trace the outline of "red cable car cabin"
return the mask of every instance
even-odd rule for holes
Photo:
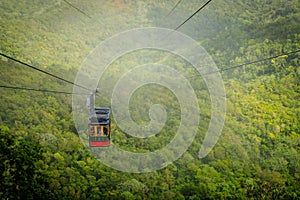
[[[90,116],[89,133],[89,143],[90,147],[106,147],[110,145],[110,109],[108,108],[95,108],[95,113],[96,114],[91,117]]]

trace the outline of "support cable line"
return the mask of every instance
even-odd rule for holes
[[[67,0],[63,0],[64,2],[79,12],[83,14],[89,18],[92,18],[90,16],[83,11],[72,4],[68,1]]]
[[[29,64],[14,58],[4,54],[0,52],[0,55],[9,59],[13,61],[21,64],[35,70],[45,74],[53,77],[60,80],[72,85],[79,87],[88,91],[89,91],[91,90],[86,87],[82,86],[70,81],[58,76],[46,71],[33,66]]]
[[[242,64],[240,64],[226,68],[217,70],[202,74],[192,76],[188,77],[190,78],[198,76],[203,76],[213,74],[220,72],[221,72],[236,68],[240,68],[240,67],[253,64],[261,62],[268,60],[269,60],[280,57],[281,56],[293,54],[295,54],[299,52],[300,52],[300,49],[296,49],[298,50],[292,50],[294,51],[287,52],[272,56],[256,60],[247,62]]]
[[[204,4],[196,11],[184,21],[169,33],[164,37],[161,39],[164,40],[168,37],[175,31],[176,31],[187,22],[192,18],[205,7],[213,0],[210,0],[208,1]]]
[[[8,89],[21,90],[25,90],[38,92],[51,93],[65,94],[72,95],[70,94],[79,95],[88,95],[90,94],[84,93],[75,93],[71,92],[59,91],[54,90],[40,89],[30,88],[24,87],[14,86],[0,85],[0,88]]]
[[[205,7],[213,0],[210,0],[208,1],[204,4],[196,11],[189,17],[187,19],[174,29],[175,30],[177,30],[192,18]]]
[[[182,1],[183,0],[179,0],[171,10],[166,16],[167,17],[171,14]]]

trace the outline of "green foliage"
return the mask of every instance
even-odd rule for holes
[[[42,198],[45,191],[43,183],[45,178],[40,172],[40,168],[35,164],[39,161],[44,157],[42,156],[43,150],[37,141],[32,140],[26,136],[25,138],[21,135],[17,135],[13,133],[5,126],[0,126],[0,160],[1,164],[0,169],[0,179],[1,183],[0,190],[0,199],[23,199]]]
[[[300,199],[300,169],[300,82],[299,53],[296,53],[222,72],[226,91],[227,108],[226,121],[222,134],[218,142],[208,156],[200,160],[197,155],[210,121],[210,98],[204,80],[189,78],[198,98],[201,119],[198,133],[191,147],[175,162],[160,170],[144,174],[133,174],[118,172],[102,164],[84,148],[74,126],[71,110],[71,96],[47,93],[6,89],[0,88],[0,199]],[[61,1],[13,1],[3,0],[0,7],[1,52],[17,58],[70,80],[74,80],[77,70],[90,50],[113,34],[132,28],[144,26],[160,26],[174,28],[190,15],[200,4],[198,0],[182,1],[179,7],[169,16],[165,16],[177,1],[140,1],[136,0],[94,1],[85,2],[76,0],[71,2],[92,16],[88,18]],[[294,50],[300,48],[299,1],[295,0],[282,1],[274,0],[226,1],[214,1],[179,30],[200,42],[214,59],[220,69]],[[136,152],[148,152],[157,150],[163,147],[173,138],[180,121],[180,106],[175,96],[166,88],[156,85],[151,85],[137,89],[130,101],[130,109],[132,117],[138,124],[147,124],[149,120],[148,112],[151,105],[158,103],[165,105],[168,115],[166,126],[156,136],[145,139],[134,138],[122,132],[113,121],[112,141],[125,150]],[[188,63],[167,52],[145,50],[126,54],[113,62],[100,82],[108,94],[122,75],[135,66],[155,61],[161,64],[172,66],[187,77],[194,76],[194,71]],[[0,85],[10,85],[62,91],[72,91],[72,86],[1,57],[0,62]],[[109,105],[108,96],[103,96],[96,100]]]

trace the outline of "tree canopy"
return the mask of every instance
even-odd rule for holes
[[[195,39],[211,56],[220,70],[233,66],[281,54],[281,56],[221,72],[226,90],[226,101],[227,107],[225,124],[218,142],[206,157],[199,159],[198,154],[209,125],[211,110],[211,100],[208,88],[201,77],[195,78],[195,72],[190,63],[170,53],[149,49],[138,52],[131,52],[113,61],[105,73],[106,80],[100,80],[104,91],[111,92],[119,78],[135,66],[154,61],[174,68],[184,75],[193,87],[198,100],[200,120],[197,134],[191,146],[179,159],[159,170],[141,174],[133,174],[114,170],[100,162],[84,145],[75,128],[72,112],[72,95],[23,90],[0,88],[0,199],[300,199],[300,81],[299,52],[287,55],[283,53],[300,49],[300,3],[296,0],[269,0],[231,1],[225,0],[212,2],[178,30]],[[206,1],[181,1],[176,8],[168,15],[170,11],[178,1],[137,0],[91,1],[67,1],[89,15],[86,16],[64,1],[37,0],[31,1],[21,1],[3,0],[0,7],[1,38],[0,52],[62,77],[68,80],[74,80],[78,69],[89,53],[100,43],[117,33],[135,28],[156,26],[174,29]],[[134,121],[139,124],[149,124],[149,108],[156,103],[164,105],[169,115],[165,125],[159,134],[145,139],[133,137],[123,132],[112,118],[112,143],[125,150],[138,153],[153,152],[165,146],[173,139],[180,122],[180,106],[175,94],[163,86],[150,84],[135,91],[130,100],[130,113]],[[5,85],[39,89],[72,92],[72,86],[62,81],[28,68],[4,57],[0,57],[0,86]],[[110,106],[109,94],[96,97],[96,103],[101,106],[104,101],[106,106]]]

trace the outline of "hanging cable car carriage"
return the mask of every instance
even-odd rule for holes
[[[89,132],[89,143],[90,147],[106,147],[110,145],[110,109],[108,108],[95,108],[95,113],[90,117]]]
[[[89,146],[92,147],[108,147],[110,144],[110,108],[105,107],[103,108],[95,108],[94,105],[95,94],[96,92],[97,94],[98,90],[97,88],[90,96],[87,100],[87,104],[90,108],[90,112],[89,121],[90,119],[89,128],[89,134],[88,132],[89,138]]]

